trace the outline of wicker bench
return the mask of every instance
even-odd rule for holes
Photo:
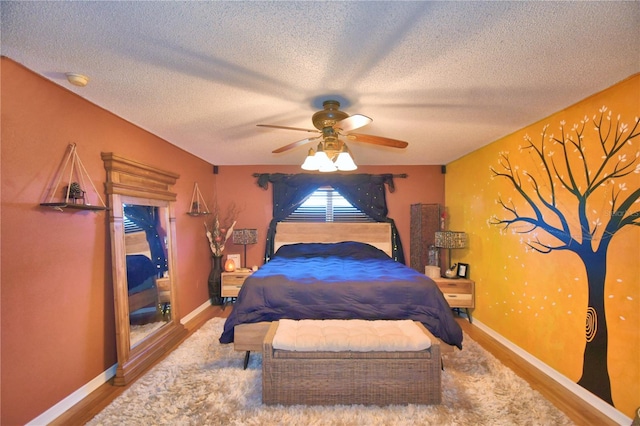
[[[421,351],[378,352],[326,352],[320,351],[304,352],[273,349],[273,339],[277,330],[278,322],[273,322],[270,327],[263,344],[262,381],[263,404],[274,404],[293,405],[297,404],[314,405],[354,404],[375,405],[406,404],[439,404],[441,400],[441,364],[439,340],[426,330],[422,324],[416,323],[432,341],[432,347]]]

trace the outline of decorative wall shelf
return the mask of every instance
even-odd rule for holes
[[[40,206],[46,207],[50,207],[56,210],[60,210],[61,211],[66,208],[80,210],[104,211],[108,209],[108,207],[85,204],[76,204],[70,203],[72,204],[61,202],[55,202],[51,203],[41,203]]]
[[[43,207],[48,207],[60,211],[67,209],[99,211],[103,211],[108,209],[99,194],[89,176],[77,152],[76,143],[69,145],[68,152],[61,165],[54,179],[55,183],[48,197],[48,201],[40,204]],[[101,204],[91,204],[85,188],[87,180],[93,190],[93,194]],[[63,190],[64,199],[58,201],[53,200],[59,192],[62,180],[66,175],[67,180]]]
[[[209,212],[195,212],[191,211],[186,213],[191,216],[203,216],[208,215],[211,213]]]
[[[211,214],[198,187],[197,181],[194,185],[194,189],[193,192],[190,207],[191,205],[191,210],[187,214],[191,216],[202,216]]]

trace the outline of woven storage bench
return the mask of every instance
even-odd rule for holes
[[[401,404],[439,404],[441,400],[441,363],[439,342],[421,323],[415,322],[430,339],[432,343],[430,348],[418,351],[376,352],[358,352],[352,351],[336,352],[314,351],[305,352],[274,349],[272,343],[278,327],[278,322],[272,322],[263,344],[262,381],[263,404],[304,405],[325,405],[348,404],[380,405]]]

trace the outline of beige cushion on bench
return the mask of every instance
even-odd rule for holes
[[[360,320],[294,320],[284,319],[279,321],[279,326],[273,340],[273,348],[292,351],[319,351],[338,352],[345,351],[368,352],[376,351],[383,352],[412,351],[419,351],[427,349],[431,346],[431,340],[412,320],[378,320],[374,321]]]

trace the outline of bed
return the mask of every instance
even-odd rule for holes
[[[129,310],[130,314],[135,312],[143,308],[154,307],[158,301],[158,292],[156,286],[156,268],[152,261],[144,255],[140,254],[126,255],[127,279],[129,302]]]
[[[454,318],[450,308],[436,284],[428,277],[391,259],[391,229],[387,223],[355,224],[317,224],[279,223],[274,244],[276,252],[270,261],[246,279],[220,336],[220,343],[234,343],[234,350],[247,351],[246,364],[250,351],[261,351],[262,343],[271,322],[281,319],[409,319],[421,322],[426,328],[444,343],[462,348],[462,330]]]

